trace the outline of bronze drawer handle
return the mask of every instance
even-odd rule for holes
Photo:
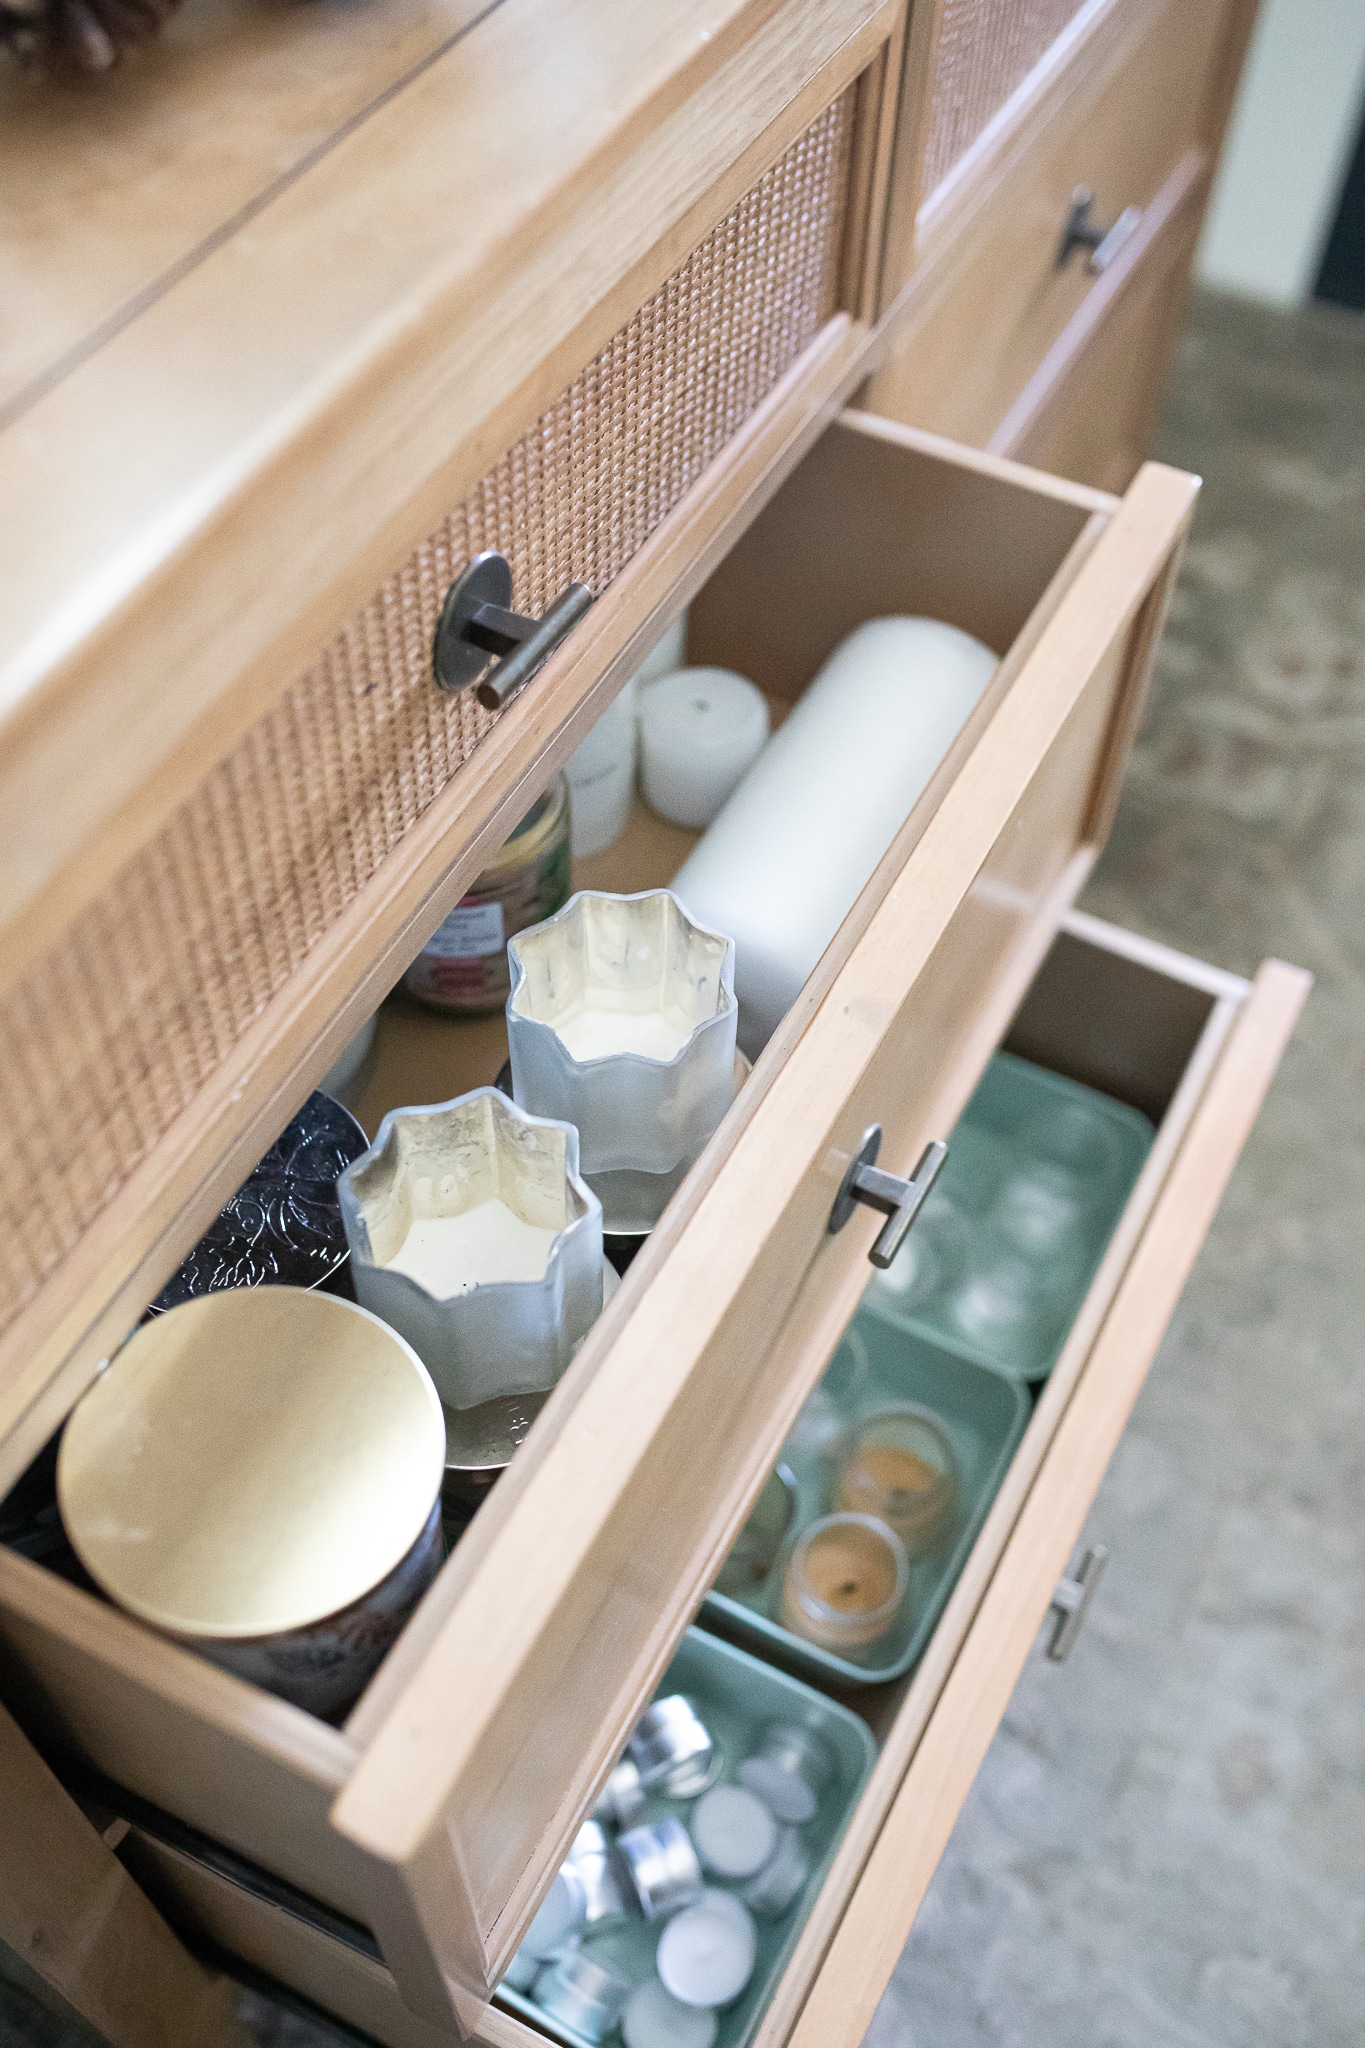
[[[887,1269],[897,1256],[947,1156],[947,1144],[936,1140],[926,1146],[908,1180],[879,1170],[875,1164],[883,1138],[882,1126],[874,1125],[866,1130],[832,1207],[827,1227],[830,1235],[840,1232],[858,1205],[871,1207],[888,1217],[867,1256],[878,1269]]]
[[[1086,1550],[1078,1567],[1058,1581],[1048,1613],[1055,1618],[1046,1648],[1046,1655],[1054,1662],[1065,1661],[1074,1645],[1094,1594],[1108,1562],[1109,1550],[1098,1545]]]
[[[499,710],[533,677],[594,602],[594,594],[583,584],[571,582],[541,619],[529,619],[510,610],[513,574],[505,557],[491,549],[476,556],[448,590],[435,633],[433,648],[433,674],[442,690],[453,691],[477,684],[477,700],[489,710]],[[490,670],[489,657],[498,657]]]
[[[1078,187],[1073,191],[1070,209],[1064,222],[1054,267],[1059,270],[1065,268],[1076,249],[1089,251],[1086,268],[1099,275],[1112,264],[1137,228],[1142,218],[1141,209],[1134,207],[1126,208],[1108,229],[1090,218],[1095,196],[1088,188]]]

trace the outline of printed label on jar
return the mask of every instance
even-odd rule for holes
[[[466,900],[457,905],[434,934],[424,950],[428,955],[440,959],[465,959],[482,958],[501,952],[506,942],[503,907],[500,902]]]

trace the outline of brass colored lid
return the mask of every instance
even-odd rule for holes
[[[219,1638],[252,1638],[304,1626],[341,1610],[375,1587],[411,1548],[430,1515],[444,1475],[445,1435],[441,1405],[430,1377],[411,1346],[374,1315],[333,1295],[269,1286],[218,1293],[179,1306],[140,1327],[73,1411],[62,1439],[57,1470],[58,1500],[68,1535],[84,1566],[109,1596],[143,1620],[180,1634]]]

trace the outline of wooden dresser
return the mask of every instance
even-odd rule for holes
[[[1110,822],[1198,483],[1142,459],[1159,401],[1195,237],[1253,13],[1249,0],[912,0],[374,0],[358,8],[189,0],[162,48],[92,91],[0,84],[0,212],[13,325],[0,348],[0,515],[10,528],[0,609],[0,1177],[0,1479],[24,1470],[169,1273],[685,603],[690,659],[721,662],[790,698],[859,620],[894,611],[944,616],[1000,651],[999,673],[510,1468],[345,1725],[333,1728],[199,1660],[22,1557],[0,1549],[0,1692],[59,1774],[92,1772],[125,1794],[121,1856],[175,1925],[394,2048],[456,2039],[532,2048],[543,2038],[489,1996],[864,1288],[872,1218],[828,1234],[830,1207],[864,1127],[881,1122],[894,1169],[950,1127],[1000,1041],[1146,1109],[1157,1143],[926,1654],[906,1682],[867,1700],[880,1758],[757,2037],[761,2047],[854,2048],[892,1968],[1294,1023],[1306,977],[1273,961],[1250,984],[1072,911]],[[508,554],[518,610],[539,616],[572,579],[597,602],[500,713],[434,688],[431,631],[451,577],[484,547]],[[459,1034],[386,1008],[367,1113],[493,1079],[501,1025]],[[628,890],[667,882],[689,840],[643,815],[581,878]]]

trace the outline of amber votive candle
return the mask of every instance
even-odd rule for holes
[[[863,1417],[848,1431],[837,1450],[836,1508],[847,1512],[875,1516],[897,1533],[910,1559],[924,1553],[939,1539],[956,1505],[959,1490],[956,1464],[950,1443],[935,1419],[926,1412],[906,1405]]]
[[[861,1648],[878,1641],[895,1622],[907,1594],[908,1568],[904,1547],[895,1532],[884,1522],[865,1513],[834,1513],[811,1525],[792,1549],[784,1577],[781,1618],[785,1628],[836,1653]]]

